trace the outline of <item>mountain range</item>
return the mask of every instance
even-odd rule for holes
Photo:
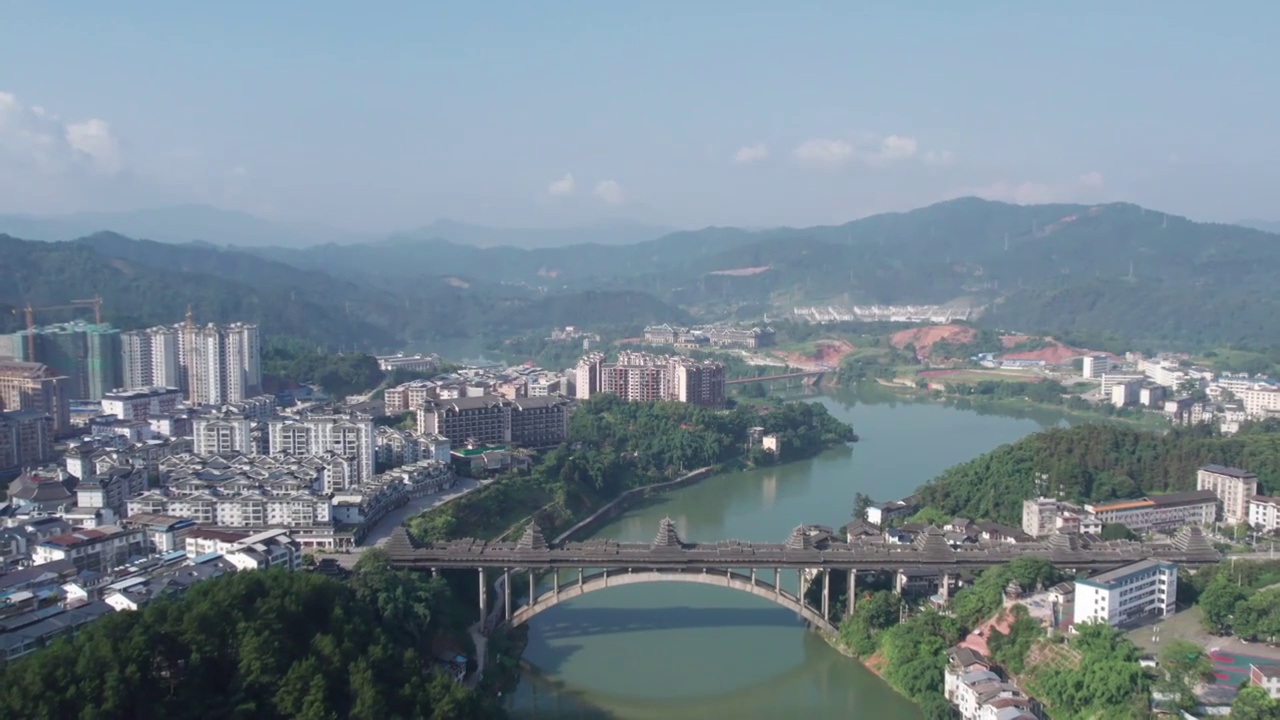
[[[108,316],[123,324],[176,320],[189,301],[201,319],[257,319],[268,331],[332,345],[389,348],[449,337],[512,333],[567,324],[593,326],[784,316],[798,306],[962,303],[981,310],[979,323],[1008,330],[1055,334],[1094,341],[1108,337],[1172,347],[1224,345],[1280,346],[1280,299],[1274,287],[1274,269],[1280,266],[1280,236],[1234,225],[1201,223],[1128,204],[1024,206],[964,198],[902,213],[883,214],[836,226],[758,230],[719,228],[675,232],[630,244],[583,243],[558,247],[514,248],[515,234],[441,222],[416,232],[362,243],[331,242],[307,248],[268,247],[240,248],[134,240],[115,233],[98,233],[68,242],[28,242],[0,236],[0,288],[0,304],[54,304],[99,292],[107,300]],[[451,232],[467,242],[436,237]]]
[[[196,242],[233,247],[274,247],[297,248],[328,244],[345,245],[381,240],[396,242],[416,242],[438,240],[480,247],[508,246],[527,249],[581,244],[624,245],[654,239],[672,232],[672,228],[625,220],[603,221],[581,226],[560,228],[496,228],[441,219],[420,228],[388,234],[350,232],[321,225],[273,222],[247,213],[194,204],[145,209],[127,212],[86,212],[54,216],[0,215],[0,232],[14,237],[51,242],[71,240],[101,232],[111,232],[125,236],[177,244]]]

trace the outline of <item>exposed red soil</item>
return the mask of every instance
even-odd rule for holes
[[[778,352],[773,354],[785,359],[789,366],[806,368],[818,366],[838,367],[842,358],[857,349],[847,341],[827,339],[817,341],[815,350],[808,354],[792,352]]]
[[[1050,365],[1064,365],[1076,358],[1087,355],[1100,354],[1106,355],[1114,361],[1121,361],[1118,356],[1108,353],[1097,353],[1088,349],[1078,348],[1066,345],[1050,337],[1044,337],[1049,346],[1039,350],[1022,352],[1014,352],[1001,355],[1001,359],[1028,360],[1041,360]],[[1006,348],[1012,348],[1024,342],[1040,339],[1035,336],[1015,334],[1001,337],[1001,343]]]
[[[976,335],[976,331],[970,327],[959,325],[935,325],[900,331],[891,336],[890,343],[896,348],[901,349],[910,344],[914,344],[917,355],[921,360],[930,356],[932,346],[939,342],[948,342],[956,344],[962,344],[972,341]]]

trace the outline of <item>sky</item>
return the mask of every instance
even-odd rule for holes
[[[1278,3],[1243,0],[1215,5],[1180,0],[759,2],[730,0],[615,2],[253,2],[0,2],[0,25],[10,30],[0,48],[0,213],[50,214],[202,203],[282,220],[370,233],[411,228],[442,218],[500,226],[558,226],[622,218],[686,227],[832,224],[969,195],[1021,203],[1126,201],[1202,220],[1279,219],[1280,164]]]

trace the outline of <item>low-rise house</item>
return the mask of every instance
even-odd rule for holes
[[[224,554],[228,552],[243,540],[251,536],[251,533],[203,528],[196,528],[187,533],[184,539],[184,549],[187,556],[192,559],[211,554]]]
[[[75,608],[67,609],[56,606],[5,618],[0,621],[0,661],[7,663],[42,648],[57,638],[74,636],[82,627],[111,612],[112,608],[104,602],[92,602]]]
[[[153,575],[132,577],[113,584],[103,593],[103,601],[115,611],[136,611],[144,605],[161,596],[184,592],[192,586],[200,582],[236,571],[230,562],[205,562],[185,565]]]
[[[883,503],[875,503],[868,506],[865,519],[876,526],[884,527],[893,520],[915,514],[918,510],[918,502],[914,495],[901,500],[891,501]]]
[[[301,569],[302,554],[300,545],[292,539],[286,529],[274,529],[245,538],[237,543],[223,555],[238,570],[254,570],[281,567],[291,570]]]
[[[185,550],[185,536],[197,527],[196,522],[189,518],[149,514],[130,515],[124,526],[139,528],[144,531],[149,551],[153,553],[166,553],[178,550]]]
[[[76,531],[42,540],[32,549],[32,563],[38,565],[70,559],[80,570],[106,571],[125,564],[132,558],[146,554],[145,536],[141,529],[127,529],[116,526],[105,526],[101,528]]]

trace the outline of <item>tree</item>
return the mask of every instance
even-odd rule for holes
[[[1231,619],[1237,604],[1246,598],[1246,592],[1228,577],[1219,575],[1201,594],[1198,601],[1203,614],[1202,622],[1206,630],[1222,636],[1231,630],[1232,624]]]
[[[1280,720],[1280,705],[1270,697],[1265,689],[1254,686],[1249,686],[1241,689],[1236,698],[1232,703],[1230,717],[1234,720]]]
[[[856,492],[855,495],[852,516],[855,521],[865,520],[867,516],[867,512],[873,501],[871,497],[861,492]]]
[[[1171,695],[1179,708],[1185,711],[1193,710],[1198,705],[1194,692],[1201,683],[1213,680],[1213,667],[1202,648],[1195,644],[1184,640],[1173,640],[1161,650],[1160,659],[1161,676],[1157,682],[1156,689]]]
[[[1103,540],[1138,540],[1139,538],[1132,530],[1122,523],[1107,523],[1103,525],[1101,536]]]

